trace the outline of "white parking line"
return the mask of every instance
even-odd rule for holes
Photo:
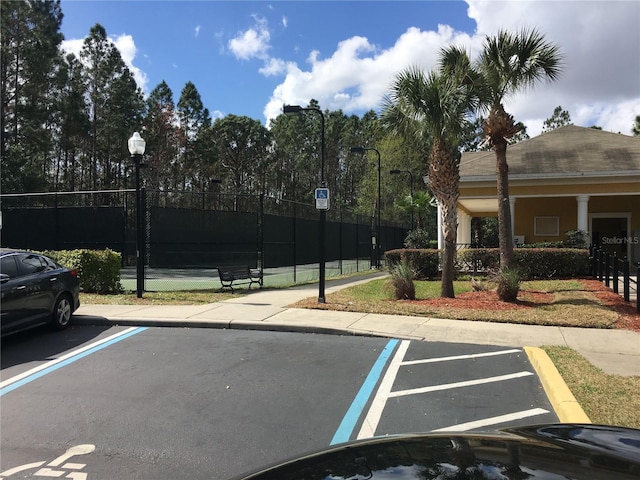
[[[431,432],[460,432],[469,430],[512,421],[530,417],[549,413],[549,411],[541,408],[537,408],[488,418],[476,421],[459,424],[434,430]]]
[[[421,359],[401,362],[403,366],[408,365],[412,365],[443,362],[446,361],[463,360],[509,354],[516,353],[520,353],[523,351],[520,349],[512,349],[508,350],[503,350],[499,351],[482,353],[478,354],[471,354],[454,356],[444,357],[425,359]]]
[[[0,384],[0,396],[1,396],[27,383],[55,370],[119,341],[147,329],[149,327],[132,327],[105,338],[68,353],[58,358],[3,381]]]
[[[372,402],[371,406],[364,420],[360,431],[357,437],[359,439],[373,437],[381,416],[398,371],[411,341],[403,340],[400,345],[388,367],[385,375]]]
[[[519,349],[512,349],[474,354],[403,361],[411,341],[405,340],[400,345],[391,361],[374,397],[357,437],[359,439],[374,437],[384,409],[388,399],[464,387],[511,380],[534,375],[534,373],[526,371],[503,375],[446,384],[428,386],[405,390],[391,391],[399,370],[403,366],[471,359],[518,353],[523,351]],[[436,431],[462,431],[548,413],[545,409],[532,409],[452,426]]]
[[[497,382],[534,375],[533,373],[524,371],[511,374],[484,378],[467,381],[438,385],[417,388],[415,389],[405,390],[390,392],[388,396],[389,398],[400,397],[410,395],[419,394],[451,389]]]

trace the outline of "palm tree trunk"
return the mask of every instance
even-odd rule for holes
[[[442,227],[445,246],[442,258],[442,269],[441,298],[455,298],[453,283],[455,275],[454,267],[455,263],[457,231],[457,203],[459,196],[459,171],[456,159],[443,140],[435,139],[429,165],[429,185],[441,208],[442,216]]]
[[[444,250],[442,260],[441,297],[446,298],[455,298],[453,282],[455,275],[456,236],[457,228],[457,202],[450,204],[441,206],[442,216],[442,225],[444,236]]]
[[[500,264],[501,269],[513,267],[514,259],[510,201],[509,195],[508,166],[506,158],[507,142],[503,137],[502,142],[494,143],[497,164],[496,168],[497,178],[498,220],[499,226]]]

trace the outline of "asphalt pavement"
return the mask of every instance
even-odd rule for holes
[[[302,299],[318,296],[318,284],[311,284],[292,288],[272,289],[253,289],[246,295],[215,303],[196,305],[82,305],[75,315],[74,322],[78,324],[123,325],[138,325],[172,327],[246,329],[334,334],[371,335],[431,342],[448,342],[523,347],[536,370],[561,422],[585,422],[589,421],[544,351],[538,348],[543,345],[567,346],[577,351],[605,373],[627,376],[640,376],[640,334],[632,331],[549,326],[540,326],[408,316],[293,308],[288,306]],[[327,295],[342,288],[365,282],[386,275],[380,271],[367,275],[326,282],[325,291]]]

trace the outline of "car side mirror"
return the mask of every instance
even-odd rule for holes
[[[9,275],[5,274],[0,274],[0,284],[3,284],[9,281],[10,279]]]

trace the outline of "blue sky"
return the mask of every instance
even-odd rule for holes
[[[616,1],[558,1],[526,0],[503,2],[489,0],[447,1],[186,1],[62,0],[64,47],[77,52],[92,26],[99,22],[120,50],[146,95],[164,79],[172,89],[176,103],[187,80],[195,84],[212,116],[245,115],[265,123],[279,113],[284,103],[305,105],[311,98],[317,99],[322,107],[358,115],[370,109],[377,110],[396,72],[415,65],[428,69],[434,66],[440,48],[451,43],[465,45],[473,56],[480,49],[484,36],[501,29],[537,28],[560,47],[567,63],[561,80],[510,99],[506,109],[526,125],[531,136],[540,133],[542,123],[558,104],[570,112],[574,125],[600,125],[606,130],[629,134],[635,116],[640,114],[640,2],[636,0]]]

